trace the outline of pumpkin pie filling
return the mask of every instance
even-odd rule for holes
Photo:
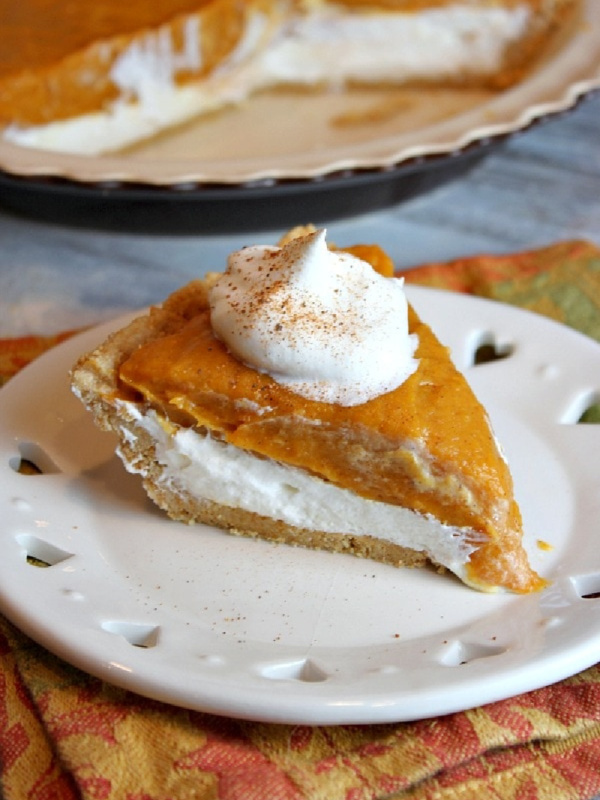
[[[210,281],[191,284],[164,305],[180,309],[159,334],[133,348],[117,365],[118,378],[105,401],[140,419],[153,414],[168,437],[185,430],[224,444],[263,463],[281,464],[378,507],[407,508],[418,517],[434,521],[461,538],[467,549],[462,579],[473,587],[487,591],[502,588],[522,593],[541,589],[546,583],[531,569],[522,542],[522,525],[509,468],[497,445],[485,411],[451,361],[447,350],[410,306],[408,312],[408,332],[419,340],[415,355],[418,367],[400,386],[357,405],[347,406],[304,398],[269,375],[241,362],[215,334],[211,323]],[[354,250],[384,272],[390,266],[378,248],[361,247]],[[186,519],[185,509],[175,516]]]
[[[118,101],[127,101],[128,86],[119,86],[118,64],[130,60],[132,70],[146,70],[149,80],[160,73],[167,79],[181,85],[209,74],[236,50],[254,14],[268,15],[273,4],[265,0],[171,0],[166,8],[163,3],[70,2],[59,8],[47,0],[25,0],[11,5],[0,50],[0,123],[24,126],[37,125],[68,119],[101,110]]]

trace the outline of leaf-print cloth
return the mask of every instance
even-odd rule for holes
[[[188,711],[141,697],[98,680],[56,658],[0,617],[0,787],[6,800],[316,800],[586,800],[600,791],[600,665],[548,687],[464,712],[415,722],[383,725],[318,727],[256,723]],[[540,250],[506,256],[479,256],[404,271],[407,282],[479,295],[511,303],[553,317],[600,341],[600,250],[587,242],[562,242]],[[0,381],[6,381],[29,361],[70,334],[0,341]],[[599,421],[592,409],[588,422]]]

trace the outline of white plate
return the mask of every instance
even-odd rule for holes
[[[479,594],[452,578],[424,570],[401,570],[346,556],[314,552],[234,537],[218,530],[170,522],[145,499],[137,478],[127,474],[113,454],[113,437],[98,430],[68,388],[68,370],[78,355],[98,343],[115,324],[90,331],[56,348],[19,374],[0,393],[0,607],[9,619],[50,650],[88,672],[135,692],[190,708],[252,719],[311,724],[369,723],[415,719],[460,710],[546,685],[596,663],[600,649],[600,599],[584,598],[600,590],[600,548],[596,545],[600,512],[600,426],[574,424],[586,406],[600,398],[600,348],[594,341],[548,320],[505,305],[426,289],[410,288],[412,302],[452,348],[456,360],[487,407],[510,460],[525,521],[526,543],[535,567],[552,581],[550,588],[533,596]],[[514,354],[490,364],[469,367],[473,348],[491,339]],[[36,461],[45,474],[30,476],[16,472],[20,454]],[[28,563],[27,553],[53,565],[45,569]],[[548,543],[553,550],[539,548],[537,539]]]
[[[208,184],[237,185],[291,179],[311,181],[327,175],[376,169],[392,169],[421,158],[445,158],[474,144],[521,130],[537,119],[570,108],[580,96],[600,86],[600,0],[581,0],[581,8],[575,18],[562,26],[559,35],[529,75],[519,85],[500,93],[438,90],[359,91],[346,93],[266,93],[241,106],[199,120],[118,155],[90,158],[43,152],[0,142],[0,169],[17,176],[57,176],[80,182],[112,181],[188,189]],[[355,124],[336,124],[350,115],[356,120]]]

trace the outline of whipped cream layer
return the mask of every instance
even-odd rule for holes
[[[135,404],[122,401],[124,413],[150,435],[155,443],[155,459],[164,468],[159,482],[178,495],[184,493],[200,500],[206,500],[278,520],[295,527],[334,534],[368,536],[386,541],[424,553],[434,562],[451,570],[464,582],[468,582],[465,566],[474,549],[473,542],[481,539],[481,535],[468,528],[459,528],[443,525],[433,517],[420,515],[408,509],[364,498],[296,468],[255,456],[248,452],[190,429],[165,430],[153,409],[143,415]],[[144,468],[120,454],[129,472],[144,474]],[[122,428],[123,437],[130,440],[133,435],[128,429]]]
[[[24,146],[91,156],[125,147],[203,114],[243,101],[257,91],[282,86],[342,85],[348,82],[401,84],[412,81],[440,81],[490,75],[501,69],[505,52],[525,34],[532,14],[526,5],[480,8],[459,2],[452,5],[414,13],[366,12],[352,13],[336,7],[318,9],[294,17],[283,25],[272,26],[261,13],[253,14],[239,47],[212,75],[202,81],[178,85],[175,81],[176,67],[200,65],[202,56],[192,45],[192,29],[180,53],[174,52],[158,31],[154,38],[131,46],[115,66],[112,78],[126,91],[123,99],[100,111],[39,126],[9,126],[4,132],[5,140]]]
[[[473,75],[489,75],[500,69],[507,47],[516,42],[525,34],[532,13],[527,6],[501,7],[480,7],[457,4],[409,13],[377,12],[369,11],[350,13],[335,5],[324,7],[294,19],[285,34],[274,41],[251,66],[258,74],[257,82],[269,85],[290,84],[318,84],[341,85],[347,82],[374,83],[402,83],[412,80],[440,80]]]
[[[211,322],[215,335],[224,342],[235,357],[254,369],[269,374],[279,383],[305,398],[349,406],[357,405],[399,387],[416,369],[418,362],[413,357],[419,340],[408,332],[408,307],[402,280],[381,276],[367,263],[349,253],[329,250],[325,240],[325,230],[292,239],[285,247],[251,246],[234,253],[229,257],[227,270],[210,290]]]

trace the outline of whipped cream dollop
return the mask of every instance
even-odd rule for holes
[[[358,405],[398,387],[415,371],[417,364],[414,355],[418,342],[408,329],[408,307],[402,280],[381,276],[366,262],[348,253],[329,250],[324,229],[292,239],[283,247],[263,245],[247,247],[230,255],[227,270],[210,290],[211,321],[214,333],[240,361],[271,376],[279,383],[305,398],[349,406]]]

